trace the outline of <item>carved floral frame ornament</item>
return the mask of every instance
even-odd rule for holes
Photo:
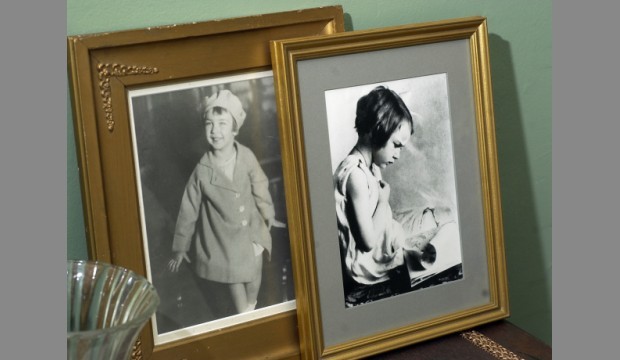
[[[116,78],[133,75],[144,75],[155,74],[160,71],[156,68],[141,66],[118,64],[100,64],[97,64],[100,94],[103,110],[105,112],[105,116],[107,127],[111,133],[114,129],[113,109],[110,82],[111,78],[115,77]]]
[[[344,31],[343,11],[340,6],[325,7],[237,18],[106,33],[68,36],[68,65],[75,136],[79,165],[85,227],[90,259],[121,265],[145,276],[147,269],[141,222],[135,166],[127,91],[134,89],[251,72],[272,70],[268,41],[290,37],[331,34]],[[281,313],[214,331],[188,336],[170,343],[155,346],[151,321],[146,325],[132,353],[132,359],[157,359],[253,358],[257,357],[294,358],[300,354],[295,310]],[[251,338],[253,346],[240,347],[236,344]]]

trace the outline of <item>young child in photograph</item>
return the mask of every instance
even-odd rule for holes
[[[191,263],[197,276],[203,279],[222,284],[228,289],[237,313],[255,310],[261,282],[263,261],[263,252],[271,253],[272,243],[270,232],[271,227],[285,227],[284,223],[276,220],[274,206],[268,189],[269,181],[252,151],[234,139],[246,119],[246,114],[238,97],[228,90],[221,90],[205,99],[203,116],[208,149],[197,164],[186,185],[176,224],[172,248],[175,255],[168,263],[169,270],[176,273],[183,261]],[[194,256],[190,262],[190,247]]]
[[[405,263],[405,249],[421,254],[439,227],[432,209],[428,208],[415,218],[414,224],[405,231],[400,223],[395,220],[389,203],[390,187],[382,178],[381,170],[398,160],[403,148],[414,133],[412,115],[398,93],[379,85],[358,100],[355,123],[358,139],[356,144],[334,172],[334,181],[339,238],[345,288],[345,303],[348,307],[409,291],[410,281]]]

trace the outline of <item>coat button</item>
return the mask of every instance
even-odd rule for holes
[[[240,193],[235,193],[235,198],[240,198]]]
[[[241,222],[242,226],[245,226],[243,227],[247,226],[248,222],[247,220],[244,220]]]
[[[239,212],[244,212],[245,208],[246,207],[242,205],[242,206],[239,207]]]

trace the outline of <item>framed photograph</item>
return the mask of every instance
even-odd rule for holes
[[[288,217],[292,246],[302,358],[348,359],[364,357],[497,320],[509,315],[487,34],[486,18],[474,17],[338,34],[271,41],[279,112]]]
[[[90,258],[123,266],[146,276],[156,287],[161,299],[159,308],[142,333],[132,355],[132,359],[279,358],[295,358],[299,353],[287,205],[273,75],[268,41],[290,37],[331,34],[344,31],[342,7],[335,6],[215,21],[90,35],[70,36],[68,42],[72,102]]]

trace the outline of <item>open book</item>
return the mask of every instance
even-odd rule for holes
[[[420,256],[409,251],[406,257],[412,287],[416,286],[435,277],[443,272],[456,266],[462,264],[462,259],[460,239],[458,225],[454,222],[450,222],[441,226],[433,238],[429,241],[431,251],[434,250],[434,261],[420,261]]]

